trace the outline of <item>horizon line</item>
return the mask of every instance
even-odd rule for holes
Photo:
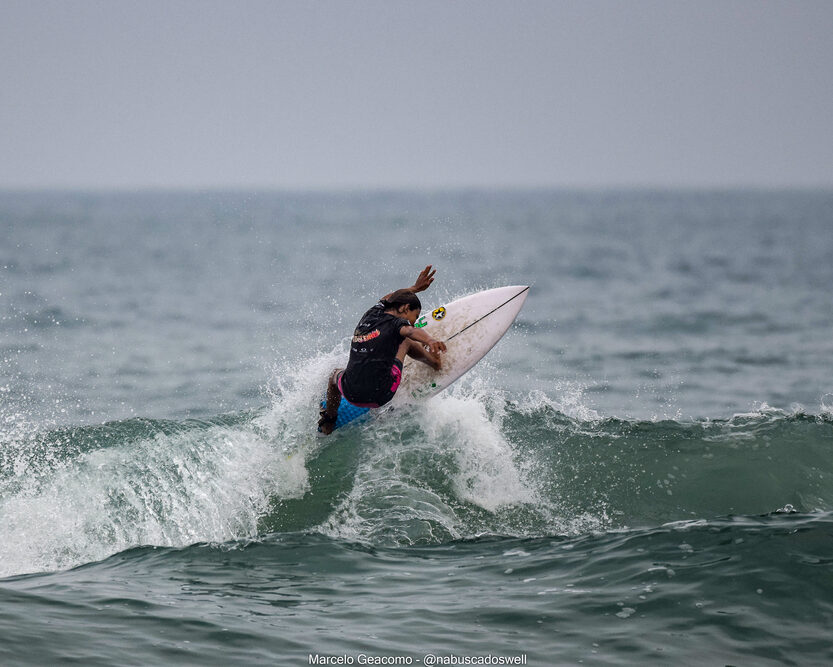
[[[199,185],[183,184],[161,185],[157,184],[111,185],[88,184],[84,185],[0,185],[0,194],[31,194],[42,193],[65,194],[75,193],[88,194],[185,193],[193,194],[272,193],[346,194],[357,193],[397,193],[426,194],[472,192],[482,193],[491,192],[517,193],[530,192],[733,192],[741,191],[762,192],[820,192],[833,191],[833,184],[781,184],[749,183],[655,184],[647,183],[611,184],[522,184],[396,185],[391,184],[335,185],[273,185],[213,184]]]

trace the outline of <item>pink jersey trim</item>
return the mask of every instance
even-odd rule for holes
[[[399,386],[401,381],[402,373],[401,369],[398,364],[394,364],[391,369],[391,375],[393,379],[393,383],[390,388],[391,393],[395,393]]]

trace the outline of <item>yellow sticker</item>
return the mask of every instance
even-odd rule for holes
[[[444,318],[446,314],[446,309],[443,307],[439,307],[432,312],[432,316],[434,320],[440,320]]]

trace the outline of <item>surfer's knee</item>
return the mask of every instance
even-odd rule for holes
[[[341,392],[338,381],[342,369],[336,369],[331,375],[328,382],[326,397],[326,408],[327,412],[332,414],[337,409],[341,396]]]
[[[340,374],[343,369],[334,369],[329,378],[328,382],[329,386],[337,386],[339,373]]]

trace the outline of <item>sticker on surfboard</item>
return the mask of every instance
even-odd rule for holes
[[[411,391],[411,396],[414,398],[418,398],[423,395],[426,395],[433,392],[437,386],[437,382],[431,382],[431,383],[417,388]]]

